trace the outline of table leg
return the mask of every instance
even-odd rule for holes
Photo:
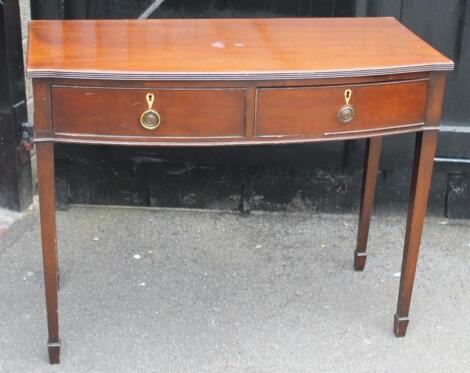
[[[38,171],[38,179],[41,229],[44,274],[48,329],[48,345],[49,359],[52,364],[60,362],[60,344],[58,322],[58,266],[56,240],[55,199],[54,160],[54,147],[53,143],[36,143],[36,152]]]
[[[382,137],[367,138],[364,163],[362,188],[360,210],[356,249],[354,252],[354,269],[358,271],[362,271],[365,265],[367,256],[366,252],[371,216],[373,205],[379,163],[382,144]]]
[[[427,205],[438,134],[437,130],[420,132],[416,136],[416,141],[410,195],[408,215],[404,247],[403,258],[398,299],[397,310],[394,321],[394,332],[397,337],[401,337],[405,335],[409,320],[409,312],[412,292],[418,257],[423,226]]]

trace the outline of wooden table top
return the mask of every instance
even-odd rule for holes
[[[394,18],[291,18],[287,19],[224,19],[116,20],[31,21],[29,30],[28,75],[33,78],[44,77],[97,79],[166,80],[247,80],[298,79],[378,75],[413,72],[453,70],[453,62],[430,46]]]

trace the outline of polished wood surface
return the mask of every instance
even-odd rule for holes
[[[52,90],[54,129],[56,135],[67,134],[91,134],[105,136],[145,137],[150,136],[178,138],[235,138],[244,136],[245,126],[245,102],[246,90],[241,88],[225,89],[219,88],[195,89],[187,88],[151,89],[129,89],[78,87],[54,87]],[[155,97],[153,108],[161,115],[161,124],[156,130],[148,130],[141,126],[140,121],[141,114],[148,109],[146,98],[146,93],[152,93]]]
[[[103,20],[35,21],[30,23],[29,37],[28,70],[29,77],[56,77],[105,79],[212,80],[262,80],[273,79],[365,76],[424,71],[451,70],[453,63],[422,40],[393,18],[291,18],[287,19],[210,19],[188,20]]]
[[[417,132],[416,136],[412,176],[409,201],[407,224],[405,238],[397,308],[394,321],[394,332],[397,337],[405,336],[409,321],[409,313],[411,302],[411,298],[416,271],[423,226],[426,212],[438,137],[438,130]],[[446,80],[446,75],[441,73],[435,73],[431,81],[425,118],[426,122],[433,126],[440,123]]]
[[[41,235],[42,241],[45,290],[48,330],[48,344],[49,358],[51,363],[59,363],[60,359],[60,344],[58,318],[58,286],[59,288],[57,247],[56,232],[55,209],[55,191],[54,168],[54,149],[52,143],[42,143],[36,145],[37,166],[40,210]]]
[[[397,310],[394,327],[396,336],[403,336],[407,329],[411,298],[439,128],[446,77],[444,71],[452,68],[452,62],[423,42],[394,19],[375,19],[180,20],[125,21],[36,21],[30,27],[28,70],[33,82],[42,238],[49,338],[48,343],[50,362],[59,363],[60,343],[58,328],[58,276],[54,195],[54,143],[96,144],[154,146],[210,146],[280,144],[367,138],[357,243],[354,259],[354,269],[364,270],[368,235],[383,136],[411,132],[416,132],[415,156]],[[155,98],[152,108],[160,114],[162,121],[158,128],[150,130],[141,127],[140,116],[148,108],[147,93]],[[337,113],[345,108],[356,114],[346,122]]]
[[[285,135],[306,135],[319,134],[332,135],[336,133],[367,131],[394,126],[398,127],[407,125],[424,124],[424,114],[428,83],[427,79],[408,82],[355,85],[314,87],[260,89],[257,94],[256,113],[256,136]],[[339,110],[345,103],[344,93],[346,89],[350,89],[352,93],[350,104],[355,109],[356,115],[349,123],[343,123],[339,121],[337,115]]]
[[[409,313],[412,293],[418,258],[423,225],[427,207],[429,190],[431,183],[432,172],[437,143],[438,131],[428,131],[424,132],[419,132],[416,136],[415,152],[414,159],[407,224],[405,238],[404,249],[397,306],[397,310],[394,321],[394,332],[397,337],[403,337],[406,333],[409,322]]]
[[[429,72],[367,77],[304,80],[215,82],[121,81],[65,79],[33,79],[33,86],[46,105],[42,105],[38,110],[51,110],[52,122],[46,122],[47,129],[38,124],[35,135],[35,142],[49,141],[100,144],[197,146],[295,143],[365,138],[375,136],[414,132],[420,129],[432,129],[423,119],[430,76]],[[145,96],[148,92],[155,95],[155,108],[162,116],[162,125],[154,130],[143,129],[139,122],[140,115],[147,107]],[[344,93],[348,88],[353,93],[350,102],[356,113],[355,117],[348,123],[339,122],[337,114],[345,102]]]
[[[215,141],[241,144],[249,142],[309,141],[341,137],[364,137],[372,134],[414,130],[418,127],[424,127],[424,113],[427,97],[428,77],[414,80],[326,86],[255,88],[254,97],[247,96],[248,84],[244,87],[153,87],[149,85],[145,88],[128,87],[124,88],[110,87],[95,87],[83,85],[74,86],[52,85],[52,102],[53,130],[56,140],[74,138],[78,141],[93,139],[97,141],[123,141],[140,143],[144,141],[174,142],[194,144],[194,140],[203,141],[209,144]],[[154,109],[161,115],[162,123],[156,130],[147,130],[140,125],[139,118],[147,108],[146,93],[152,93],[155,97]],[[338,120],[338,112],[345,103],[344,93],[348,88],[353,93],[350,102],[357,115],[349,122],[345,124]],[[247,127],[254,111],[253,129]]]

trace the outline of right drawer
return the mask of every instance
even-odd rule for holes
[[[383,128],[423,123],[427,97],[428,79],[385,83],[305,87],[271,88],[261,88],[257,89],[256,123],[255,132],[257,136],[303,136],[379,130]]]

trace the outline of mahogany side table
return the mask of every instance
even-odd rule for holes
[[[68,143],[131,146],[216,146],[302,143],[367,138],[357,244],[354,254],[354,269],[364,270],[368,234],[383,136],[414,132],[416,138],[409,207],[397,308],[394,323],[395,336],[404,336],[409,322],[410,303],[435,154],[447,71],[453,70],[453,62],[432,48],[393,18],[322,18],[318,19],[119,20],[32,21],[29,31],[28,74],[33,80],[35,107],[35,142],[37,151],[40,209],[48,330],[48,350],[51,363],[59,363],[58,294],[59,276],[56,243],[54,164],[54,143]]]

